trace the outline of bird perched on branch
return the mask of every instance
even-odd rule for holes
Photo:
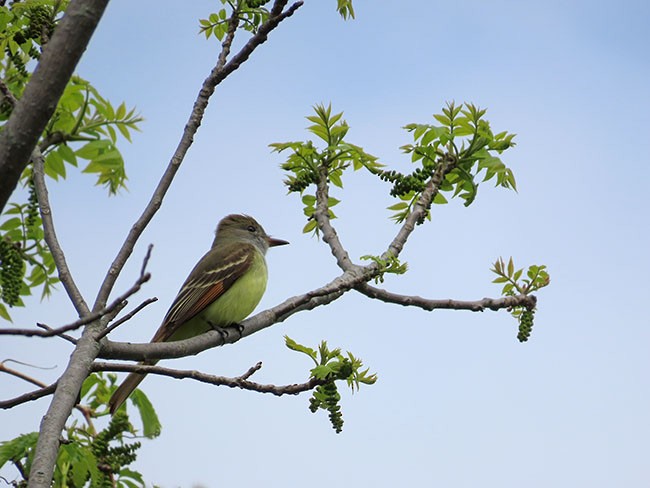
[[[212,329],[236,325],[250,314],[258,304],[265,292],[267,281],[267,269],[265,255],[269,247],[287,245],[287,241],[270,237],[256,220],[246,215],[228,215],[219,222],[211,249],[198,262],[182,286],[151,342],[175,341],[194,337]],[[125,401],[144,378],[145,374],[131,372],[113,394],[109,402],[110,412],[114,413]],[[153,366],[157,359],[141,363]]]

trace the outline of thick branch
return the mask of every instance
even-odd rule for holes
[[[210,348],[233,343],[244,337],[248,336],[281,321],[300,311],[309,310],[332,302],[340,297],[347,291],[368,279],[366,275],[355,270],[343,274],[325,286],[302,295],[295,296],[270,309],[261,312],[241,322],[241,332],[235,327],[227,328],[222,331],[211,331],[196,337],[180,341],[160,343],[142,343],[138,344],[115,342],[104,340],[98,357],[109,359],[136,360],[179,358],[197,354]]]
[[[160,375],[180,379],[188,378],[205,383],[233,388],[237,388],[280,396],[289,394],[294,395],[307,391],[313,390],[315,387],[324,383],[324,381],[313,378],[304,383],[280,386],[269,384],[260,384],[246,379],[252,374],[251,371],[244,375],[234,378],[207,374],[199,371],[191,370],[178,370],[157,366],[151,366],[136,364],[119,364],[100,362],[96,362],[93,366],[93,371],[134,372]],[[257,367],[252,368],[253,372],[258,371],[262,363],[258,363]]]
[[[0,212],[2,211],[18,183],[20,176],[27,165],[32,152],[55,109],[60,98],[106,7],[108,0],[72,0],[67,8],[64,16],[57,26],[51,39],[44,48],[41,58],[21,98],[16,104],[0,135]]]
[[[487,309],[495,311],[518,306],[524,306],[530,308],[534,308],[536,303],[536,297],[532,295],[521,295],[496,298],[484,298],[480,300],[471,301],[467,301],[448,299],[428,299],[418,296],[411,296],[392,293],[364,283],[354,288],[359,292],[371,298],[380,300],[388,303],[392,303],[405,306],[414,306],[429,311],[437,309],[467,310],[477,312],[481,312]]]

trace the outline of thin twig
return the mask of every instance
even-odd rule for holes
[[[107,335],[125,322],[129,320],[138,313],[144,308],[150,304],[155,302],[159,299],[156,297],[152,297],[145,300],[132,311],[113,323],[105,329],[97,336],[97,340],[99,340]]]
[[[281,386],[269,384],[262,384],[250,381],[247,378],[251,375],[250,370],[242,376],[236,378],[213,375],[194,370],[179,370],[156,366],[136,364],[121,364],[101,362],[94,362],[92,371],[132,372],[161,375],[181,379],[189,378],[201,382],[219,386],[226,386],[232,388],[237,388],[280,396],[289,394],[293,395],[312,390],[317,386],[324,384],[324,380],[317,379],[313,378],[304,383],[287,385]],[[253,372],[257,371],[256,366],[252,368]]]
[[[246,380],[262,368],[262,362],[260,361],[253,366],[245,373],[238,378],[245,380]]]
[[[81,317],[88,315],[90,311],[81,293],[77,287],[69,268],[63,251],[56,235],[44,174],[44,159],[42,154],[38,148],[34,148],[33,171],[33,179],[42,219],[45,240],[50,250],[57,269],[59,278],[65,289],[73,305]]]
[[[56,389],[57,383],[56,381],[55,383],[31,392],[23,394],[17,397],[7,400],[0,400],[0,409],[9,409],[21,404],[36,400],[45,396],[53,394]]]
[[[45,330],[52,333],[58,337],[59,337],[75,345],[77,344],[77,339],[67,334],[63,333],[56,333],[54,329],[50,327],[45,324],[40,323],[36,323],[36,326]]]
[[[47,386],[46,384],[40,381],[17,370],[12,369],[7,367],[5,363],[10,361],[29,366],[34,367],[38,367],[23,362],[10,359],[7,359],[0,362],[0,372],[4,372],[11,375],[42,388]],[[45,369],[44,367],[39,369]]]
[[[149,258],[151,248],[149,248],[143,264],[142,271],[145,273],[140,275],[134,285],[116,299],[108,306],[97,312],[90,313],[86,316],[81,318],[70,324],[57,328],[52,328],[44,324],[36,324],[44,330],[0,328],[0,335],[15,335],[44,337],[61,336],[66,332],[77,329],[102,317],[115,310],[116,308],[124,303],[126,299],[138,292],[143,284],[150,280],[151,274],[144,272],[146,264]],[[157,299],[149,299],[150,301],[144,305],[140,306],[138,310],[147,305]],[[71,340],[69,336],[64,339]]]

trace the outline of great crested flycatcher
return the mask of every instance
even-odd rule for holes
[[[219,222],[211,249],[198,262],[182,286],[151,342],[165,342],[191,338],[215,328],[231,326],[237,324],[252,312],[263,296],[267,282],[267,270],[265,255],[269,247],[288,244],[287,241],[270,237],[256,220],[247,215],[228,215]],[[124,381],[113,394],[109,402],[111,414],[117,410],[144,378],[144,374],[130,373]],[[152,365],[158,361],[152,360],[141,363]]]

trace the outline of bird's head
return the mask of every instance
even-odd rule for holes
[[[263,228],[254,218],[247,215],[233,214],[225,217],[219,222],[213,246],[219,243],[231,241],[254,244],[264,255],[269,247],[290,244],[287,241],[271,237],[267,234]]]

